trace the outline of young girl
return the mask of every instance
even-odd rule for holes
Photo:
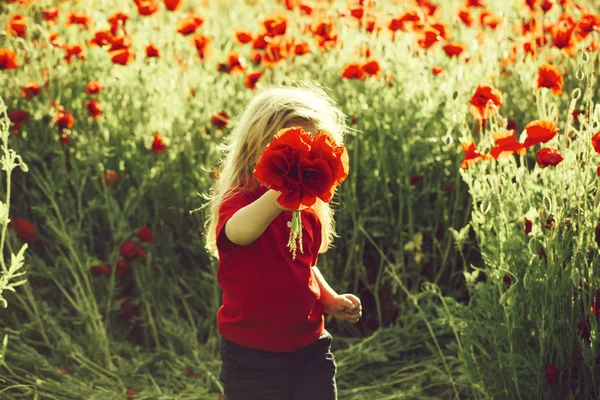
[[[358,322],[362,314],[361,301],[352,294],[338,294],[329,286],[316,266],[319,253],[327,250],[335,234],[333,213],[328,204],[318,200],[314,207],[301,211],[303,252],[298,251],[294,261],[287,245],[290,232],[291,210],[283,209],[276,201],[280,193],[261,186],[253,175],[254,168],[265,148],[281,128],[299,126],[314,135],[319,128],[330,132],[337,144],[342,144],[346,128],[344,115],[322,89],[310,84],[307,88],[293,87],[271,88],[260,93],[249,104],[229,137],[219,178],[213,187],[206,233],[208,250],[219,259],[217,280],[223,291],[222,304],[217,315],[217,326],[222,339],[221,351],[222,361],[221,376],[227,400],[328,400],[337,398],[335,377],[337,368],[330,348],[332,337],[324,328],[324,313],[352,323]]]

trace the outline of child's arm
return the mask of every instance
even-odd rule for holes
[[[235,212],[226,223],[224,231],[228,239],[232,242],[238,245],[248,245],[255,241],[265,230],[271,221],[276,218],[279,213],[284,210],[276,201],[281,193],[273,190],[268,190],[259,198],[253,202]]]
[[[335,318],[346,320],[352,323],[357,323],[362,315],[362,307],[360,299],[356,296],[352,294],[337,294],[326,281],[316,266],[313,266],[312,269],[321,291],[321,301],[325,308],[325,312]]]

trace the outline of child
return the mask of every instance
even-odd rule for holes
[[[316,266],[319,253],[327,250],[335,234],[333,213],[328,204],[319,200],[311,208],[301,211],[303,252],[298,251],[295,260],[287,247],[292,210],[283,209],[276,201],[280,193],[261,186],[253,175],[254,168],[265,148],[281,128],[299,126],[314,135],[319,128],[331,133],[337,144],[342,144],[346,128],[344,115],[322,89],[310,84],[308,88],[292,87],[271,88],[257,95],[249,104],[229,137],[219,179],[215,183],[209,203],[210,212],[207,224],[207,249],[220,260],[216,278],[223,291],[222,304],[217,315],[217,326],[222,339],[221,349],[222,365],[220,377],[227,400],[328,400],[338,398],[335,377],[337,368],[330,348],[332,337],[324,328],[324,312],[335,318],[357,323],[362,315],[361,301],[352,294],[338,295],[327,283]]]

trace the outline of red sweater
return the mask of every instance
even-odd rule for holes
[[[227,237],[224,230],[227,220],[237,211],[262,196],[268,189],[261,187],[255,191],[236,194],[221,204],[216,231],[219,262],[216,279],[223,290],[222,303],[217,315],[217,325],[220,335],[230,341],[246,347],[275,352],[291,352],[306,346],[318,339],[324,328],[324,308],[320,300],[320,289],[311,267],[316,264],[321,243],[321,224],[315,212],[310,209],[301,211],[303,252],[298,249],[295,261],[287,246],[290,230],[291,212],[283,211],[273,220],[257,240],[246,246],[235,245]]]

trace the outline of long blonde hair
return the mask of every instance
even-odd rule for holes
[[[330,133],[338,145],[343,145],[345,135],[348,131],[344,114],[333,101],[318,84],[302,82],[303,86],[285,86],[268,88],[260,92],[250,101],[233,130],[220,148],[226,154],[220,162],[219,177],[212,186],[208,201],[202,208],[208,208],[208,213],[205,225],[206,248],[213,256],[218,257],[216,245],[216,228],[220,204],[234,193],[229,189],[234,188],[240,191],[251,191],[257,188],[258,181],[253,177],[253,171],[256,164],[268,143],[270,143],[278,131],[288,122],[301,121],[311,124],[317,129],[322,129]],[[312,207],[322,223],[322,242],[319,252],[326,252],[336,235],[333,211],[329,204],[318,199]]]

